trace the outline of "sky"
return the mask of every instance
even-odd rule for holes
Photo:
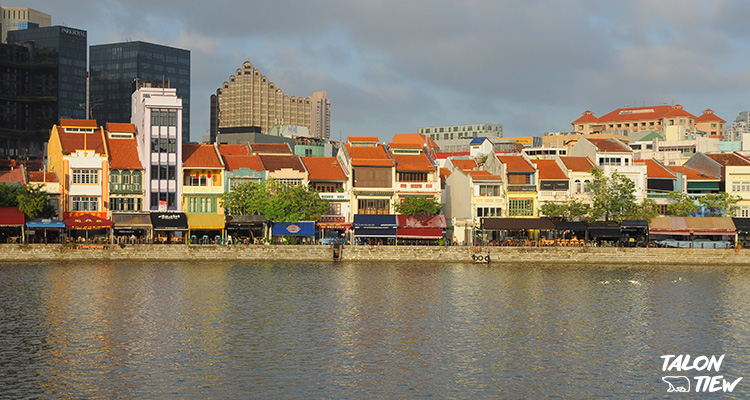
[[[545,131],[571,131],[571,123],[589,109],[598,117],[620,107],[680,104],[697,117],[708,107],[730,124],[740,111],[750,111],[750,26],[745,17],[750,14],[750,2],[743,0],[449,0],[321,0],[317,1],[75,0],[32,0],[2,5],[28,7],[52,15],[52,24],[87,30],[89,45],[138,40],[191,50],[191,139],[199,142],[209,129],[209,98],[247,59],[288,96],[309,96],[316,91],[326,91],[331,103],[331,138],[337,140],[352,135],[374,135],[387,142],[394,134],[417,132],[420,127],[476,123],[502,123],[505,137],[541,136]]]

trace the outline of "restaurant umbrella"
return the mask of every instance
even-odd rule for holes
[[[86,240],[88,240],[88,231],[94,229],[107,229],[112,227],[113,223],[112,221],[105,218],[101,218],[91,214],[86,213],[71,217],[64,220],[65,224],[68,229],[77,229],[86,231]]]

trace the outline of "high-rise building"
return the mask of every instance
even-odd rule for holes
[[[743,111],[738,113],[738,115],[734,122],[728,127],[726,129],[725,141],[743,141],[743,135],[750,133],[750,111]]]
[[[212,115],[218,122],[212,120],[212,140],[215,136],[214,128],[220,131],[224,128],[255,127],[260,127],[260,133],[267,134],[274,125],[295,125],[307,127],[312,137],[330,138],[330,101],[325,98],[326,92],[315,92],[312,97],[299,97],[287,95],[249,62],[245,61],[242,66],[228,79],[211,99]]]
[[[57,98],[58,94],[58,58],[56,54],[46,51],[36,51],[33,43],[28,43],[24,46],[4,44],[0,44],[0,74],[3,84],[0,97],[0,158],[27,159],[42,158],[44,145],[49,140],[49,128],[58,122]]]
[[[140,80],[163,82],[165,87],[176,89],[176,96],[182,100],[181,139],[185,142],[189,142],[190,127],[189,123],[190,107],[190,51],[176,48],[139,41],[90,46],[90,98],[91,116],[102,123],[108,122],[131,123],[131,96],[136,89],[134,82]]]
[[[481,137],[485,137],[494,143],[498,139],[503,138],[503,127],[499,124],[494,124],[483,123],[479,124],[452,125],[424,127],[418,129],[418,133],[422,134],[433,139],[440,148],[440,152],[468,152],[470,143],[474,138]]]
[[[51,16],[47,14],[25,7],[10,7],[0,6],[0,25],[2,32],[2,36],[0,42],[7,43],[7,32],[11,31],[44,27],[49,27],[51,24]]]
[[[157,211],[179,211],[183,208],[181,202],[182,184],[181,178],[182,160],[182,99],[177,96],[175,88],[162,88],[140,87],[132,95],[133,124],[135,125],[140,159],[144,169],[144,210]]]
[[[58,68],[57,81],[57,102],[58,116],[55,120],[64,119],[85,119],[87,60],[87,31],[61,26],[52,26],[40,28],[9,31],[7,37],[8,43],[22,45],[28,43],[33,43],[36,51],[47,51],[56,55]]]

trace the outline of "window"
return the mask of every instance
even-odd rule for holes
[[[576,179],[574,183],[574,188],[575,186],[574,192],[577,193],[581,193],[583,192],[582,188],[582,184],[580,180]]]
[[[339,188],[343,188],[343,183],[339,182],[317,182],[312,184],[312,189],[319,192],[324,193],[328,193],[337,192]]]
[[[533,201],[530,199],[509,199],[508,203],[509,217],[524,216],[533,216],[533,207],[532,209]]]
[[[499,207],[477,207],[476,210],[476,217],[501,217],[502,215],[502,209]]]
[[[750,192],[750,181],[736,181],[732,183],[732,191],[735,192]]]
[[[71,211],[98,211],[98,197],[75,196],[71,196]]]
[[[743,207],[739,207],[737,208],[735,213],[735,217],[744,218],[750,218],[750,207],[745,206]]]
[[[110,209],[113,211],[141,211],[142,207],[142,199],[138,198],[110,198]]]
[[[330,202],[329,205],[328,215],[341,215],[341,203],[337,202]]]
[[[480,196],[501,196],[502,194],[502,190],[500,185],[480,185],[479,188]]]
[[[185,186],[208,186],[208,180],[206,174],[202,174],[196,177],[195,175],[190,175],[186,177]]]
[[[427,173],[421,172],[398,172],[398,181],[403,182],[427,182]]]
[[[281,179],[276,179],[276,181],[280,184],[284,185],[297,186],[301,184],[301,179],[287,178],[283,178]]]
[[[230,178],[229,180],[230,190],[240,185],[251,182],[259,184],[261,183],[259,178]]]
[[[508,184],[511,185],[526,185],[531,184],[531,175],[529,174],[509,173],[508,176]]]
[[[390,214],[390,201],[387,199],[358,199],[358,214]]]
[[[217,212],[217,197],[188,197],[188,213],[196,213],[211,214]]]
[[[77,184],[99,184],[98,175],[98,170],[78,169],[74,169],[72,172],[72,183]]]

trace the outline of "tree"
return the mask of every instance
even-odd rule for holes
[[[737,208],[736,205],[741,199],[740,197],[731,195],[725,192],[721,192],[719,193],[710,193],[698,199],[699,204],[706,210],[709,216],[721,217],[726,216],[734,215]]]
[[[272,220],[279,222],[288,222],[311,221],[319,219],[329,208],[329,202],[319,197],[319,193],[304,186],[281,184],[271,179],[262,184],[250,182],[236,186],[229,192],[222,196],[222,206],[226,208],[230,214],[239,215],[247,215],[262,214]]]
[[[591,206],[576,199],[573,199],[565,203],[560,203],[546,202],[541,205],[540,210],[542,214],[551,218],[559,218],[568,221],[579,221],[585,219],[589,214],[591,210]]]
[[[699,207],[695,202],[693,198],[682,192],[673,191],[668,194],[668,199],[673,201],[667,205],[667,214],[671,216],[686,217],[697,214]]]
[[[230,214],[237,215],[249,215],[262,214],[263,209],[268,201],[270,195],[266,185],[253,182],[247,182],[233,187],[230,192],[222,195],[221,200],[222,207],[226,208]]]
[[[14,184],[10,184],[3,182],[0,185],[0,207],[14,207],[18,206],[18,195],[23,189],[22,185]]]
[[[394,209],[398,213],[406,215],[438,215],[442,210],[442,205],[434,199],[429,198],[425,196],[417,196],[415,197],[406,197],[401,202],[394,205]]]
[[[31,184],[24,187],[17,196],[19,210],[25,214],[29,219],[50,218],[55,215],[55,209],[49,202],[49,197],[47,193],[43,191],[43,185],[39,184]]]
[[[625,176],[616,172],[611,173],[609,176],[605,176],[603,171],[596,169],[588,171],[594,176],[594,180],[590,183],[589,188],[592,195],[592,207],[591,216],[595,219],[603,219],[607,221],[615,221],[620,222],[627,219],[649,219],[658,214],[658,210],[654,201],[646,200],[640,203],[637,200],[635,194],[635,184],[632,180]]]

